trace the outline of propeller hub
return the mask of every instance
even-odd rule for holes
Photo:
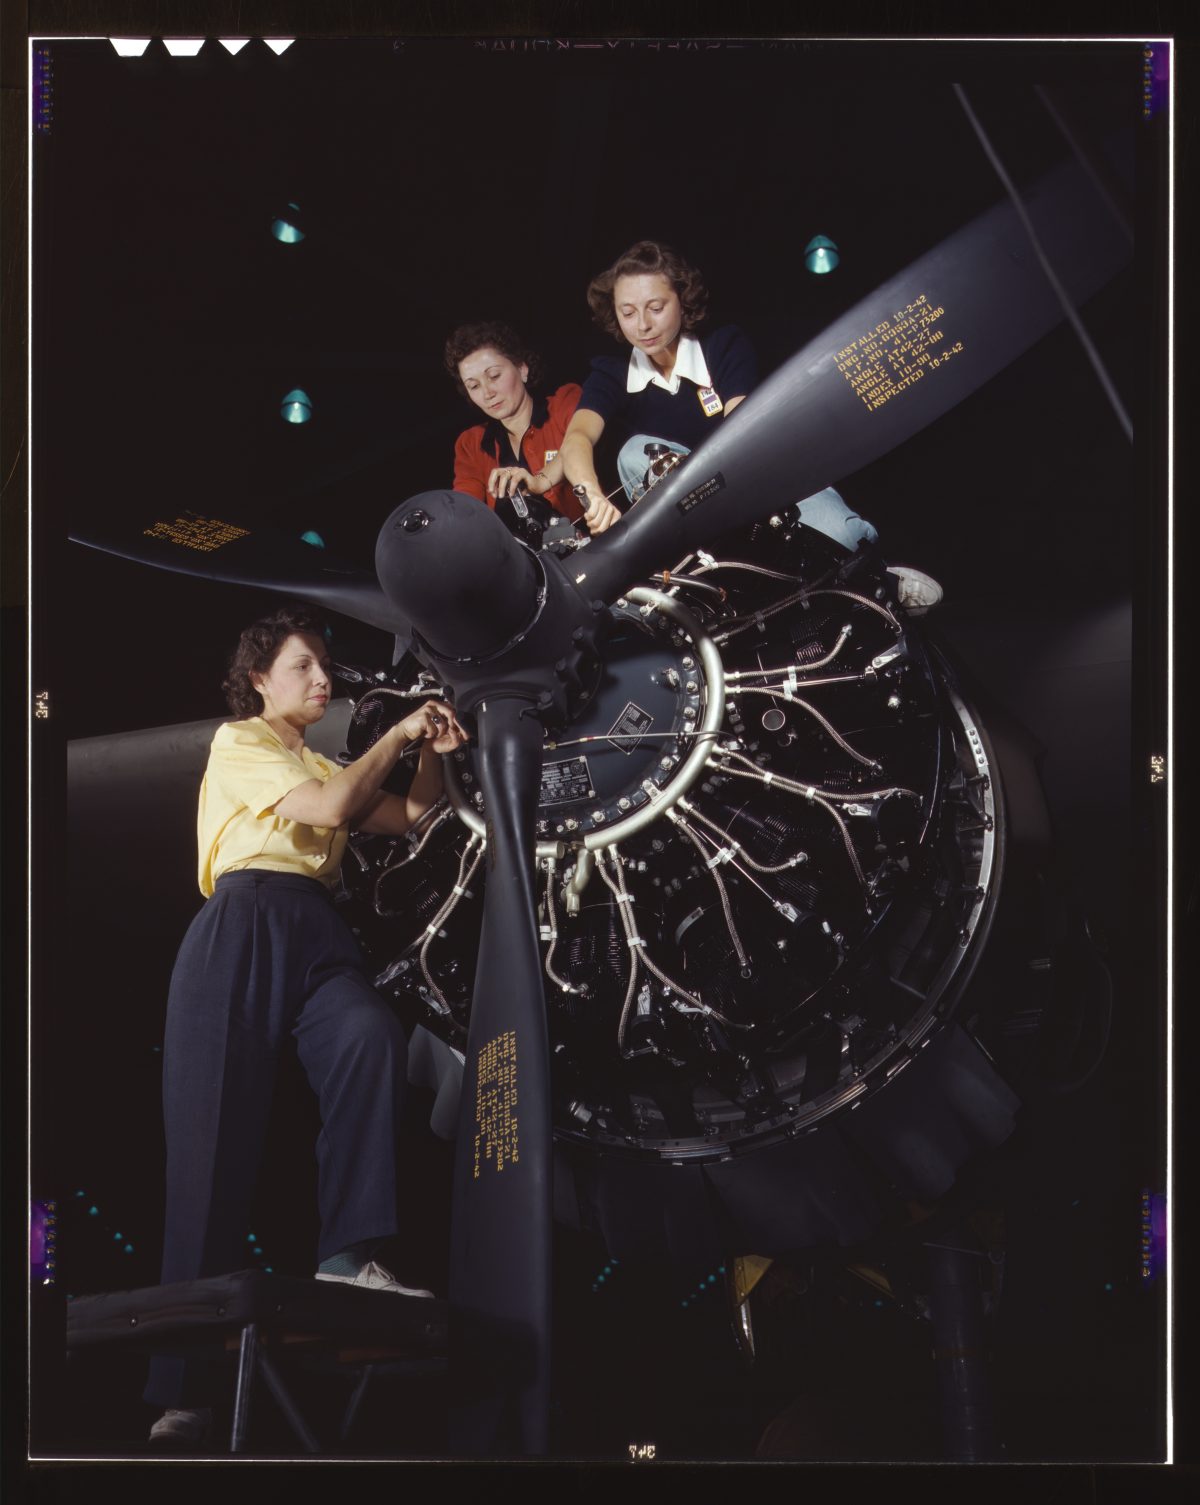
[[[434,656],[455,659],[486,656],[512,639],[532,616],[540,584],[529,551],[522,548],[492,511],[468,495],[447,491],[420,493],[399,505],[386,520],[378,536],[375,560],[379,582],[389,599],[416,630]]]
[[[676,599],[656,590],[632,589],[615,610],[603,660],[572,702],[571,721],[545,749],[538,809],[538,856],[547,857],[563,843],[595,849],[628,838],[665,815],[692,787],[710,759],[723,719],[724,692],[721,656],[696,617]],[[454,811],[469,829],[483,836],[485,823],[473,750],[467,748],[448,764],[447,792]],[[554,671],[566,675],[567,661],[559,659]]]
[[[554,554],[533,552],[514,537],[494,512],[471,497],[455,492],[426,492],[408,499],[385,521],[376,546],[376,567],[384,592],[415,629],[414,650],[453,693],[458,712],[468,716],[481,701],[508,698],[527,699],[547,725],[562,724],[596,684],[600,641],[610,622],[606,605],[585,599]]]

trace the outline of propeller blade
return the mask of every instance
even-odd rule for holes
[[[410,626],[388,600],[373,573],[340,563],[322,550],[277,529],[247,525],[190,511],[175,513],[167,507],[160,515],[150,513],[133,522],[93,516],[72,525],[68,536],[77,543],[141,563],[187,575],[276,592],[307,601],[388,632],[407,638]]]
[[[1014,207],[1006,201],[990,209],[894,277],[795,355],[747,398],[690,457],[581,556],[576,581],[588,597],[612,600],[639,577],[667,566],[730,529],[742,527],[836,482],[892,450],[971,394],[1059,323],[1065,315]],[[1130,248],[1122,227],[1074,161],[1045,176],[1024,201],[1047,259],[1075,305],[1099,290],[1129,260]]]
[[[549,1054],[532,864],[544,731],[528,700],[509,698],[478,705],[478,772],[487,808],[487,872],[482,929],[462,1091],[453,1194],[450,1293],[455,1374],[460,1396],[451,1418],[451,1441],[457,1452],[473,1456],[546,1453],[548,1443],[551,1288],[551,1119]]]

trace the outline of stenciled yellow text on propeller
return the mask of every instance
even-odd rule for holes
[[[476,1132],[474,1138],[474,1178],[480,1178],[484,1164],[491,1164],[501,1173],[507,1164],[518,1164],[517,1056],[515,1031],[510,1030],[485,1043],[479,1051],[476,1075]]]
[[[191,514],[177,518],[172,522],[158,521],[150,528],[143,530],[145,536],[157,538],[202,552],[210,552],[240,537],[248,536],[249,530],[217,519]]]
[[[835,364],[868,409],[875,411],[963,351],[962,341],[947,345],[944,330],[938,325],[945,313],[945,307],[933,303],[924,293],[836,352]]]

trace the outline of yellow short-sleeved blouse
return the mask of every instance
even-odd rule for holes
[[[305,747],[296,753],[288,749],[261,716],[222,725],[214,737],[200,793],[198,815],[199,887],[206,898],[212,894],[217,878],[226,872],[249,868],[291,873],[316,878],[332,886],[336,879],[348,837],[348,830],[312,827],[277,815],[274,806],[292,790],[314,778],[324,781],[338,771],[336,765]]]

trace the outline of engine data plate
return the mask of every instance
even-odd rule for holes
[[[587,758],[582,756],[545,761],[542,769],[539,802],[540,806],[553,806],[590,798],[594,792]]]

